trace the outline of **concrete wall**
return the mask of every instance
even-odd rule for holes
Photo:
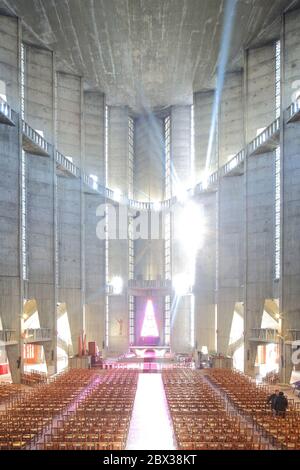
[[[84,259],[85,309],[85,327],[88,341],[96,341],[100,350],[102,350],[105,334],[105,240],[97,238],[96,229],[99,219],[96,214],[97,209],[99,205],[104,204],[104,199],[96,195],[86,193],[84,196]],[[90,92],[84,92],[84,113],[85,147],[84,164],[85,172],[96,176],[100,184],[105,185],[105,98],[103,94]]]
[[[217,304],[218,308],[217,343],[218,352],[227,354],[234,310],[236,302],[242,302],[244,293],[243,287],[244,281],[244,229],[245,225],[244,200],[244,180],[243,176],[233,176],[221,180],[219,188],[219,210],[218,233],[218,300]]]
[[[163,120],[154,115],[141,115],[135,121],[135,146],[134,169],[134,198],[143,201],[160,201],[164,199],[164,172],[165,165],[164,158],[164,133]],[[148,219],[149,227],[149,240],[136,240],[134,244],[135,258],[135,273],[137,278],[141,278],[147,280],[155,280],[163,277],[164,269],[163,246],[163,241],[161,238],[156,240],[151,238],[150,229],[151,222],[161,225],[161,215],[153,213],[152,218],[149,213]],[[161,233],[157,233],[157,238],[161,237]]]
[[[174,106],[171,110],[171,186],[173,195],[180,193],[183,189],[191,186],[191,106]],[[173,309],[171,315],[171,343],[172,351],[177,352],[187,352],[192,349],[191,338],[191,295],[185,295],[176,300],[176,295],[173,299],[173,306],[176,305]],[[172,277],[179,275],[188,275],[189,268],[188,266],[187,255],[181,241],[178,237],[181,222],[185,207],[178,203],[172,215],[171,255],[172,263]]]
[[[85,197],[85,284],[85,322],[87,337],[87,341],[96,341],[100,350],[102,349],[105,336],[105,240],[98,239],[96,232],[96,227],[99,220],[96,214],[97,207],[101,204],[104,204],[104,200],[97,196],[86,194]]]
[[[243,72],[238,72],[236,73],[228,73],[226,76],[219,113],[219,166],[222,166],[241,150],[244,146],[244,132],[243,109]]]
[[[104,124],[105,116],[105,98],[103,94],[91,92],[84,92],[84,111],[85,149],[84,153],[85,153],[84,167],[87,174],[91,174],[97,176],[100,184],[105,185],[105,128]]]
[[[20,173],[19,134],[18,123],[16,118],[17,127],[9,127],[0,125],[0,172],[1,176],[0,181],[0,218],[1,220],[0,229],[0,312],[3,329],[12,329],[16,331],[16,339],[20,339],[20,320],[19,316],[22,312],[21,287],[21,277],[19,235],[20,209],[19,203]],[[20,344],[18,342],[16,345],[7,347],[6,351],[12,376],[14,382],[19,382],[20,378],[20,370],[17,366],[17,361],[21,354]]]
[[[18,116],[14,114],[15,128],[0,124],[0,218],[1,222],[0,227],[0,313],[3,329],[12,329],[16,331],[15,339],[19,341],[20,335],[20,317],[22,310],[22,276],[20,262],[21,258],[20,247],[20,168],[19,126]],[[18,58],[19,44],[18,19],[0,16],[0,80],[5,83],[7,102],[18,111],[20,102],[19,91]],[[21,354],[21,345],[18,341],[14,346],[5,347],[13,380],[16,382],[20,381],[20,369],[16,363]],[[4,351],[4,345],[0,345],[3,355]]]
[[[128,326],[129,321],[128,308],[127,288],[129,268],[128,253],[128,239],[117,239],[115,240],[109,240],[108,257],[108,274],[110,282],[116,276],[121,277],[124,284],[124,288],[121,295],[109,295],[109,352],[117,354],[127,352],[129,343]],[[119,189],[125,196],[128,192],[129,181],[128,158],[128,111],[127,107],[109,107],[109,124],[108,147],[108,186],[113,189]],[[121,230],[127,232],[127,217],[122,224]],[[121,206],[117,205],[116,208],[117,218]],[[119,321],[122,325],[122,333],[120,336]]]
[[[79,167],[81,166],[81,160],[82,132],[81,123],[82,103],[81,82],[81,78],[77,76],[58,72],[57,77],[57,146],[60,152],[65,156],[71,157],[73,159],[73,163]]]
[[[54,114],[53,99],[54,101],[53,90],[53,63],[52,52],[28,45],[25,47],[27,76],[26,81],[25,98],[26,120],[30,126],[37,130],[42,131],[46,140],[53,144],[54,133],[53,124]]]
[[[185,188],[191,187],[191,106],[173,106],[171,109],[171,149],[172,169],[171,173],[172,179],[171,183],[173,194],[177,194],[178,190],[177,186]]]
[[[163,120],[154,115],[141,115],[135,121],[135,148],[134,171],[134,198],[143,201],[161,201],[164,197],[164,147]]]
[[[247,129],[247,141],[249,142],[255,138],[259,129],[263,129],[269,125],[275,118],[275,43],[270,44],[270,45],[256,49],[252,49],[248,51],[247,66],[247,99],[246,103],[247,109],[246,123]]]
[[[212,119],[214,96],[214,91],[209,91],[207,92],[199,92],[194,94],[194,116],[195,138],[195,181],[199,182],[203,179],[205,170],[207,153]],[[213,172],[217,167],[216,133],[213,143],[211,155],[211,164],[209,172]]]
[[[83,300],[81,276],[82,272],[81,247],[81,189],[80,180],[63,176],[58,176],[57,182],[58,220],[58,256],[59,260],[58,277],[58,301],[61,303],[66,303],[66,308],[70,325],[72,343],[74,352],[77,353],[78,337],[84,328],[83,319]]]
[[[257,345],[252,342],[248,342],[252,328],[260,328],[263,312],[265,299],[273,298],[274,260],[274,235],[275,231],[274,224],[275,191],[274,180],[274,152],[256,157],[250,157],[248,160],[247,175],[247,186],[246,211],[247,217],[246,250],[246,258],[247,262],[246,269],[245,328],[246,334],[245,336],[246,372],[253,373],[253,369],[256,355]]]
[[[204,241],[203,245],[197,254],[195,276],[195,331],[196,349],[200,351],[202,346],[207,346],[210,351],[215,351],[215,332],[216,328],[215,317],[215,300],[216,278],[216,242],[217,212],[216,207],[217,201],[217,197],[216,193],[209,193],[203,197],[199,198],[201,201],[205,224],[204,231]]]
[[[300,294],[299,290],[300,274],[300,233],[299,229],[300,223],[300,166],[299,162],[300,128],[299,122],[284,125],[284,130],[282,146],[283,157],[282,162],[283,188],[282,198],[283,202],[282,227],[282,289],[281,310],[283,314],[283,335],[287,334],[288,329],[300,329]],[[285,34],[283,96],[283,101],[287,107],[292,99],[291,94],[300,90],[300,35],[298,26],[300,17],[300,9],[285,16]],[[282,380],[289,381],[292,368],[291,357],[292,351],[290,346],[286,346],[286,351],[282,352],[286,367],[282,375]]]
[[[0,16],[0,42],[1,46],[0,51],[0,80],[5,82],[7,101],[13,109],[17,112],[20,110],[19,87],[19,78],[18,51],[19,47],[18,38],[18,19],[4,16]]]
[[[54,201],[55,181],[53,154],[48,157],[33,155],[26,153],[27,181],[27,229],[28,251],[28,282],[26,286],[26,298],[36,300],[41,327],[51,328],[52,336],[52,341],[43,344],[48,366],[55,366],[56,344],[54,334],[56,327],[55,269],[55,249],[54,216],[55,205]],[[49,139],[53,136],[53,104],[54,100],[53,91],[53,67],[52,54],[26,45],[25,52],[25,68],[26,72],[25,85],[25,119],[32,127],[45,133],[45,137]]]

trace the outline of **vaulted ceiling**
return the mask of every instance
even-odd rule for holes
[[[174,104],[191,103],[192,92],[212,88],[218,59],[224,14],[225,0],[0,0],[0,8],[8,13],[22,17],[26,31],[26,39],[37,42],[56,51],[60,69],[83,75],[91,88],[106,92],[108,104],[128,105],[137,111],[144,106],[160,108]],[[230,69],[236,69],[242,66],[241,60],[243,48],[252,45],[258,45],[277,37],[280,30],[280,13],[298,0],[237,0],[236,12],[230,54]]]

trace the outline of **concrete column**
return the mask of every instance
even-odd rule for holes
[[[106,281],[105,276],[105,240],[100,240],[97,236],[96,231],[99,220],[96,214],[98,206],[105,203],[105,199],[98,196],[86,193],[84,196],[84,204],[85,230],[84,234],[85,274],[85,327],[88,341],[96,341],[99,349],[102,349],[105,336],[105,285]],[[88,92],[84,92],[84,118],[85,140],[85,171],[97,177],[99,183],[105,185],[105,98],[103,94]]]
[[[172,194],[175,195],[192,186],[191,185],[191,106],[174,106],[171,110],[171,182]],[[176,293],[173,299],[173,305],[171,323],[171,347],[174,352],[190,352],[193,348],[191,338],[191,317],[192,299],[191,295],[183,295],[176,299]],[[172,279],[179,275],[188,276],[188,269],[187,255],[181,241],[177,237],[178,231],[185,208],[178,204],[172,217],[173,221],[172,226],[171,246],[172,256]]]
[[[164,143],[163,120],[153,114],[139,116],[135,121],[135,155],[134,178],[134,198],[140,201],[161,201],[164,196]]]
[[[243,242],[244,228],[244,181],[242,176],[234,176],[221,179],[219,186],[219,219],[218,276],[218,324],[217,328],[218,332],[217,338],[218,352],[226,355],[228,352],[229,341],[234,311],[236,302],[243,302],[244,265],[243,254],[244,246]]]
[[[173,106],[171,109],[171,147],[172,169],[171,178],[172,176],[172,182],[171,182],[173,194],[177,193],[179,188],[187,188],[191,187],[191,106]]]
[[[226,76],[219,113],[219,165],[220,167],[224,165],[244,147],[244,130],[243,107],[243,72],[238,72],[236,73],[228,73]]]
[[[0,16],[0,45],[1,75],[0,80],[4,82],[7,101],[12,108],[18,113],[20,109],[19,84],[18,48],[18,19],[6,16]]]
[[[257,345],[249,340],[252,328],[260,328],[264,307],[265,299],[273,299],[274,260],[274,210],[275,192],[273,176],[274,174],[274,154],[270,153],[256,157],[250,157],[248,161],[247,180],[247,280],[246,298],[245,335],[246,373],[254,374],[254,367]]]
[[[195,137],[195,181],[198,182],[202,181],[204,176],[205,170],[207,153],[209,141],[212,118],[214,98],[214,91],[208,91],[206,92],[199,92],[194,94],[194,115]],[[209,173],[210,173],[217,169],[216,137],[216,134],[212,145],[211,162]]]
[[[15,336],[16,344],[5,347],[13,382],[18,383],[21,379],[19,361],[22,355],[20,336],[20,316],[22,312],[22,281],[20,233],[20,189],[21,185],[20,168],[20,140],[19,117],[14,112],[13,117],[16,127],[10,127],[0,124],[0,216],[1,220],[0,235],[0,313],[3,329],[10,329],[15,330]],[[1,75],[0,80],[4,82],[4,90],[7,101],[12,108],[17,111],[20,109],[19,76],[19,48],[21,37],[21,29],[16,18],[0,16],[0,51]]]
[[[28,169],[27,178],[27,228],[28,250],[28,283],[26,287],[28,299],[35,298],[37,305],[41,327],[47,327],[51,329],[52,340],[43,344],[47,365],[52,367],[51,372],[55,372],[56,334],[55,272],[54,267],[55,260],[54,205],[54,181],[55,177],[53,159],[52,152],[49,158],[30,154],[26,154],[26,165]],[[36,130],[43,132],[46,139],[52,142],[53,136],[53,75],[52,71],[53,63],[51,53],[34,47],[26,46],[25,53],[26,76],[25,81],[25,120]]]
[[[87,174],[91,174],[96,176],[100,184],[105,185],[105,154],[104,150],[105,142],[105,128],[104,124],[105,116],[105,98],[102,93],[90,92],[84,92],[84,121],[85,143],[85,154],[84,169]]]
[[[82,227],[84,223],[82,211],[82,204],[81,183],[80,179],[59,175],[57,183],[58,213],[58,244],[59,272],[58,281],[59,285],[58,296],[59,303],[66,303],[66,308],[70,325],[72,343],[74,353],[77,352],[79,335],[84,331],[83,305],[82,264]],[[82,108],[81,77],[58,72],[57,77],[57,128],[56,132],[58,150],[67,157],[71,157],[74,164],[80,167],[82,160]]]
[[[248,157],[246,167],[245,187],[246,195],[246,236],[245,296],[245,372],[254,375],[254,367],[257,349],[257,344],[250,341],[252,328],[260,328],[263,312],[265,299],[274,297],[273,283],[274,275],[274,212],[275,204],[274,153],[270,152],[262,155]],[[275,119],[275,44],[271,44],[264,47],[248,51],[245,66],[247,72],[245,77],[246,89],[246,127],[245,132],[248,143]]]
[[[205,226],[204,231],[204,242],[202,248],[198,251],[196,261],[195,292],[195,329],[196,349],[200,351],[202,346],[207,346],[210,351],[216,351],[215,336],[216,325],[215,320],[215,300],[216,278],[216,217],[217,213],[216,208],[217,197],[216,193],[209,193],[201,197],[201,201]]]
[[[255,49],[248,50],[248,76],[246,77],[248,86],[247,107],[247,140],[249,142],[255,138],[259,132],[272,123],[275,117],[275,43],[267,46]]]
[[[16,127],[11,127],[0,125],[0,172],[1,176],[0,181],[0,215],[1,219],[0,236],[0,248],[1,252],[0,261],[0,313],[3,329],[12,329],[16,331],[16,335],[15,339],[19,342],[20,336],[20,315],[22,311],[22,302],[20,294],[20,285],[22,274],[20,263],[19,226],[20,214],[19,194],[20,182],[20,162],[18,120],[18,116],[14,115]],[[14,382],[20,382],[20,370],[17,366],[17,361],[21,354],[20,343],[6,348],[12,378]]]
[[[58,72],[57,77],[57,146],[59,151],[65,156],[71,157],[74,164],[80,167],[81,165],[81,101],[81,78],[74,75]]]
[[[287,113],[284,113],[284,129],[282,143],[282,252],[282,290],[281,309],[283,317],[282,324],[282,334],[285,338],[289,329],[300,329],[300,294],[299,290],[300,274],[300,236],[299,232],[300,216],[300,169],[299,156],[300,134],[300,122],[286,124]],[[283,68],[284,72],[283,81],[283,101],[285,109],[300,93],[300,34],[299,29],[300,9],[286,15],[284,19],[283,42]],[[282,381],[289,383],[294,365],[291,360],[292,348],[287,345],[283,354],[283,364],[281,376]]]
[[[134,172],[134,198],[141,201],[160,201],[164,199],[164,143],[163,120],[154,115],[141,115],[135,121],[135,149]],[[162,239],[150,239],[146,240],[135,240],[135,274],[137,278],[148,280],[162,279],[164,271],[164,259],[163,255],[164,245]],[[152,223],[161,221],[161,216],[153,213]],[[150,227],[150,215],[149,213],[148,222]]]
[[[128,301],[127,290],[129,266],[128,255],[128,239],[118,239],[114,240],[109,240],[108,257],[109,282],[115,277],[121,277],[123,281],[123,292],[119,295],[109,295],[109,352],[116,355],[126,352],[129,346],[128,309]],[[108,163],[108,186],[113,189],[119,189],[124,195],[128,195],[128,178],[129,174],[128,155],[128,107],[109,107]],[[126,228],[123,223],[121,227],[122,234],[127,233],[127,217],[126,220]],[[117,218],[121,207],[117,204],[116,208]],[[110,219],[107,223],[111,223]]]

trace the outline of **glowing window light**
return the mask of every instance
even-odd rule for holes
[[[113,293],[116,295],[120,295],[122,293],[123,289],[123,279],[119,276],[114,276],[111,281],[111,285],[113,289]]]
[[[122,197],[122,193],[120,189],[116,188],[117,189],[114,189],[113,193],[113,197],[116,202],[120,202]]]
[[[182,274],[178,274],[173,277],[173,288],[177,296],[183,296],[189,294],[191,289],[192,284],[192,280],[191,280],[189,275],[185,273],[180,273]]]
[[[175,236],[182,244],[188,255],[194,257],[199,248],[201,248],[203,244],[203,240],[205,227],[202,207],[191,201],[187,204],[186,204],[179,216],[178,222],[176,226]]]
[[[141,337],[145,338],[149,337],[156,338],[154,337],[159,337],[159,334],[155,316],[152,300],[148,299],[147,302],[144,319],[143,322],[141,333]]]

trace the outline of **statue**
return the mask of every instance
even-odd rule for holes
[[[119,324],[119,336],[122,336],[123,334],[123,319],[117,319],[117,323]]]

